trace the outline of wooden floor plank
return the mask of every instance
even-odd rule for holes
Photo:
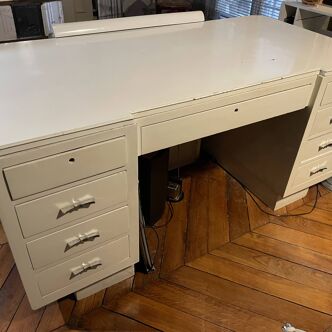
[[[269,217],[271,223],[286,227],[303,232],[309,234],[324,238],[332,241],[332,225],[330,225],[306,218],[296,216],[296,217],[279,218],[275,217]]]
[[[332,271],[332,257],[330,256],[320,254],[311,250],[310,250],[283,242],[275,239],[258,234],[252,233],[248,233],[234,241],[236,244],[259,251],[299,264],[321,271],[329,273]]]
[[[129,318],[113,312],[103,308],[98,308],[86,315],[82,316],[78,324],[77,328],[84,329],[89,331],[93,330],[112,331],[145,331],[143,332],[158,331],[153,328]]]
[[[332,226],[332,212],[316,208],[311,212],[310,211],[311,210],[311,206],[305,205],[303,206],[298,208],[292,211],[291,212],[292,215],[297,214],[304,214],[300,217],[306,219],[313,221],[316,221],[320,223],[325,224]],[[307,213],[308,212],[310,212],[311,213]]]
[[[282,277],[325,292],[330,292],[332,297],[332,275],[281,259],[274,256],[270,255],[232,243],[228,243],[219,249],[212,251],[211,254],[251,267],[261,271]]]
[[[228,211],[229,217],[230,239],[231,241],[237,238],[250,231],[249,218],[247,208],[246,193],[238,182],[234,178],[229,177],[228,186],[229,187],[228,194]]]
[[[13,319],[7,331],[9,332],[26,331],[35,331],[37,328],[40,320],[45,309],[43,308],[36,310],[32,310],[27,298],[27,296],[25,295],[16,313],[15,314]]]
[[[38,332],[47,332],[52,331],[65,325],[66,323],[58,303],[56,302],[50,303],[52,304],[47,305],[36,330]]]
[[[69,322],[72,312],[76,302],[72,297],[69,296],[58,300],[57,302],[59,307],[59,309],[66,324]]]
[[[326,293],[280,277],[264,272],[218,257],[211,255],[206,255],[188,264],[190,266],[200,270],[240,284],[287,300],[328,314],[332,314],[332,296]]]
[[[142,295],[156,301],[178,310],[200,318],[230,330],[235,331],[251,332],[253,331],[257,332],[276,331],[280,329],[282,323],[277,321],[255,313],[227,304],[220,300],[183,287],[179,287],[164,281],[157,281],[138,291]]]
[[[307,203],[308,206],[312,206],[314,205],[319,209],[332,212],[332,192],[330,192],[325,195],[321,196],[317,201],[317,203],[315,203],[315,199],[310,202]],[[321,192],[321,189],[320,190]]]
[[[219,176],[217,179],[213,177],[209,178],[208,189],[208,251],[215,249],[228,242],[229,242],[229,225],[227,205],[227,191],[228,175],[224,172],[218,172]]]
[[[66,326],[63,326],[59,328],[52,331],[53,332],[82,332],[87,330],[79,329],[81,330],[72,329]]]
[[[256,203],[263,207],[263,203],[261,202],[256,198],[254,202],[253,198],[247,193],[246,192],[246,197],[248,210],[248,214],[250,223],[250,229],[253,230],[268,223],[269,221],[268,215],[262,211],[257,207]]]
[[[19,306],[22,301],[25,294],[22,283],[17,270],[16,267],[14,267],[8,277],[4,285],[0,291],[0,331],[6,331]]]
[[[183,265],[185,260],[186,242],[186,237],[188,221],[188,214],[190,197],[191,179],[190,177],[185,177],[183,180],[183,186],[184,196],[183,200],[177,203],[173,204],[174,214],[173,219],[167,227],[166,231],[164,249],[162,266],[161,267],[161,273],[164,274],[174,270]]]
[[[133,278],[127,278],[119,283],[110,287],[106,290],[103,302],[103,306],[106,307],[109,305],[111,305],[121,297],[126,295],[127,294],[132,290],[133,282]]]
[[[281,322],[291,322],[296,326],[307,331],[316,332],[324,331],[330,326],[332,326],[332,317],[328,315],[306,308],[302,306],[255,290],[216,276],[190,267],[185,266],[168,275],[167,280],[174,283],[212,297],[222,300],[222,301],[242,308]]]
[[[14,260],[10,249],[8,244],[5,244],[0,247],[0,290],[14,265]]]
[[[194,316],[188,314],[142,296],[134,293],[130,293],[118,300],[118,303],[114,306],[113,311],[121,314],[163,331],[180,331],[184,332],[207,331],[223,331],[221,332],[230,331],[226,329]]]
[[[191,181],[190,202],[189,204],[190,206],[188,218],[187,241],[186,246],[186,261],[190,261],[207,253],[208,251],[208,222],[206,222],[208,219],[208,193],[209,189],[208,182],[208,178],[202,177],[193,177]]]
[[[7,237],[6,236],[2,225],[0,221],[0,245],[2,245],[8,243]]]
[[[76,327],[77,323],[81,318],[84,315],[98,308],[102,305],[105,293],[106,290],[103,290],[80,300],[76,302],[71,315],[69,322],[70,325]]]
[[[299,231],[286,227],[271,223],[263,226],[256,229],[254,232],[265,236],[270,237],[283,242],[294,245],[320,253],[325,255],[332,256],[332,241],[324,238]],[[332,273],[332,269],[330,272]]]

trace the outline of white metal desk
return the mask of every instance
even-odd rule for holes
[[[265,135],[277,122],[293,124],[295,135],[288,135],[288,142],[275,140],[273,144],[284,150],[289,162],[283,172],[283,188],[269,189],[275,181],[255,176],[251,168],[235,168],[234,165],[255,165],[255,159],[241,154],[249,144],[257,156],[268,148],[251,144],[246,136],[235,156],[224,159],[218,153],[219,147],[232,146],[229,140],[215,136],[208,146],[212,153],[270,205],[280,206],[304,194],[309,186],[332,175],[332,158],[329,150],[332,140],[330,121],[332,117],[332,42],[329,38],[263,17],[248,17],[232,19],[48,40],[0,45],[1,74],[0,79],[1,120],[0,125],[0,216],[31,304],[35,309],[66,295],[97,283],[110,276],[118,280],[138,259],[138,228],[137,157],[142,154],[220,133],[235,133],[231,129],[251,128],[246,125],[260,124],[259,132]],[[282,155],[268,154],[268,158],[273,165]],[[262,165],[257,159],[257,173]]]

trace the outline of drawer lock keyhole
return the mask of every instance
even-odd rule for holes
[[[69,163],[74,163],[75,161],[75,157],[74,159],[73,157],[69,159]]]

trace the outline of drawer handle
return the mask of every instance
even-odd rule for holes
[[[83,234],[79,234],[76,236],[70,238],[65,241],[66,243],[66,247],[65,251],[66,251],[79,244],[81,244],[88,241],[92,241],[96,238],[100,236],[100,234],[98,230],[92,230]]]
[[[319,146],[318,151],[320,151],[324,149],[328,148],[332,146],[332,140],[327,140],[329,141],[323,141]]]
[[[90,195],[86,195],[82,197],[77,199],[72,199],[72,201],[71,202],[67,202],[60,205],[60,203],[58,206],[60,215],[64,215],[71,211],[76,210],[87,205],[93,204],[96,201],[94,197]]]
[[[310,171],[310,176],[312,176],[316,174],[325,171],[323,170],[327,170],[327,167],[325,166],[320,166],[322,167],[314,168]]]
[[[102,262],[100,258],[96,258],[86,263],[83,262],[80,266],[75,267],[70,270],[71,274],[70,280],[71,279],[81,274],[82,273],[92,269],[96,269],[97,267],[102,265]]]

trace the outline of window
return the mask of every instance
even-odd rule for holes
[[[268,16],[274,18],[278,18],[282,0],[216,0],[216,10],[217,14],[221,17],[233,17],[238,16],[259,15],[263,15]]]

